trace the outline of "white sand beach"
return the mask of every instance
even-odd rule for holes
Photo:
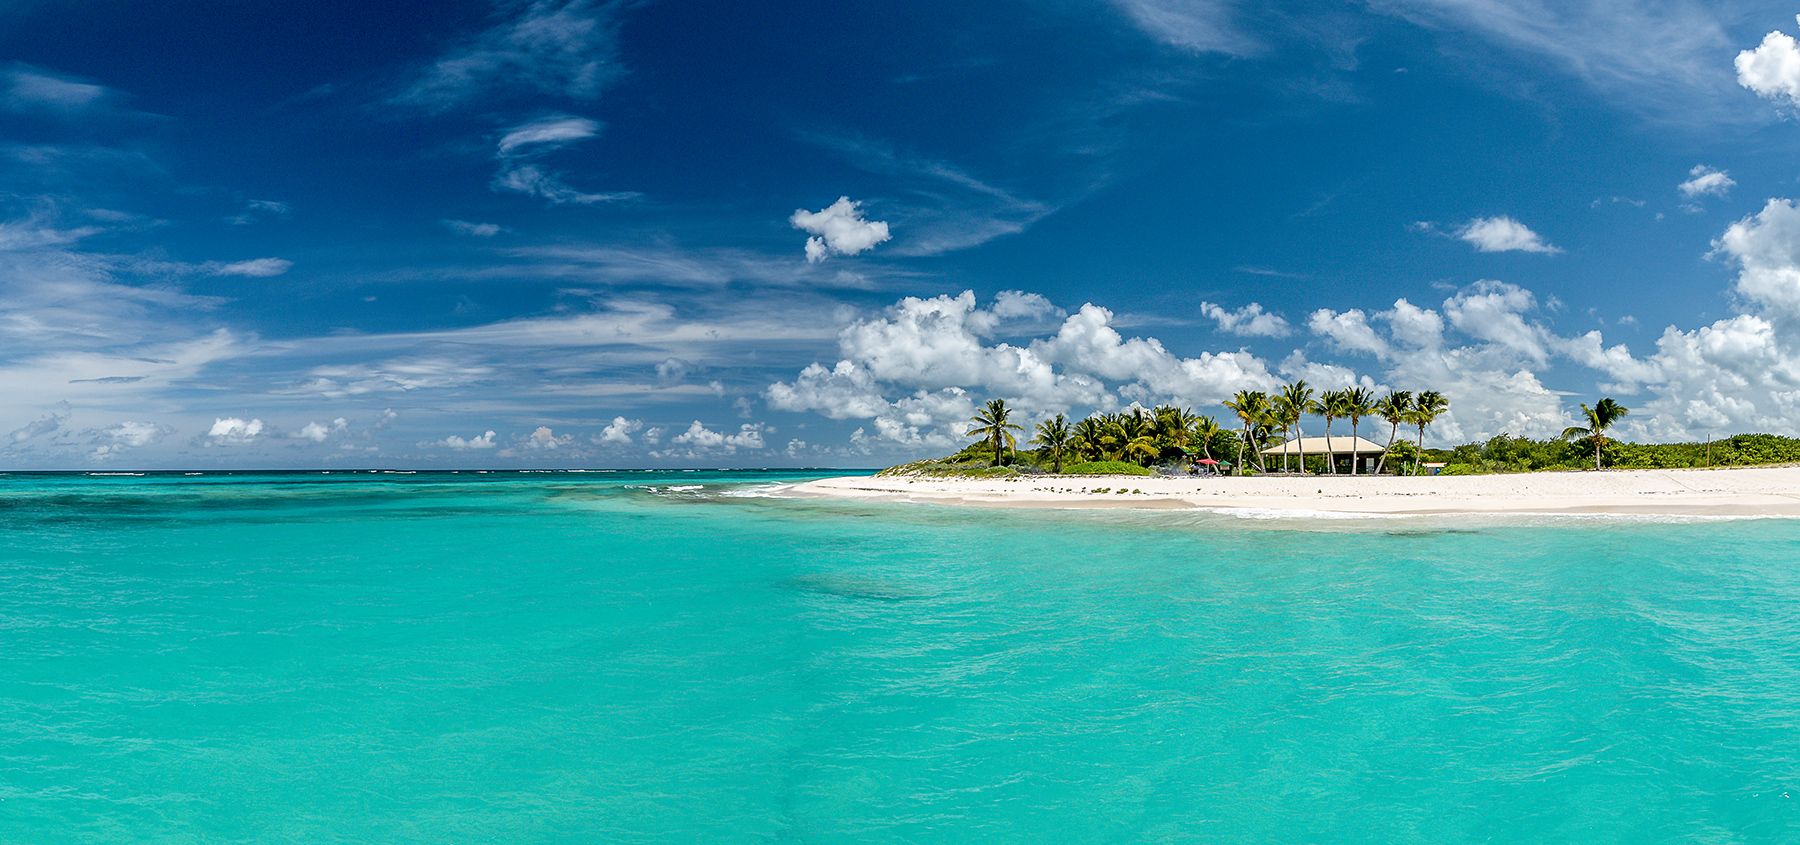
[[[994,507],[1243,509],[1280,513],[1415,515],[1442,514],[1578,514],[1800,517],[1800,466],[1697,470],[1648,470],[1433,477],[1308,476],[1304,477],[1096,477],[1044,476],[998,479],[883,477],[839,477],[792,485],[780,495]]]

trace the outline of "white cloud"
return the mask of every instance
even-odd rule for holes
[[[440,221],[441,224],[455,233],[467,236],[481,238],[490,238],[505,231],[503,227],[495,223],[474,222],[452,219],[445,219]]]
[[[326,441],[332,434],[346,431],[348,427],[348,420],[342,416],[334,419],[328,424],[324,424],[314,421],[310,421],[300,429],[296,436],[297,438],[319,443]]]
[[[1259,303],[1249,303],[1235,310],[1228,310],[1221,306],[1210,302],[1202,302],[1199,307],[1202,314],[1216,322],[1221,330],[1228,333],[1246,336],[1281,337],[1291,334],[1293,329],[1282,316],[1264,311]]]
[[[225,263],[216,263],[205,265],[206,269],[213,275],[264,278],[279,276],[287,272],[294,264],[290,260],[270,257]]]
[[[1371,9],[1397,15],[1442,32],[1453,50],[1458,40],[1473,36],[1523,56],[1533,68],[1556,67],[1598,90],[1619,105],[1685,119],[1716,116],[1732,82],[1719,57],[1731,49],[1721,18],[1736,16],[1710,0],[1662,0],[1648,7],[1638,0],[1372,0]],[[1459,61],[1477,69],[1496,53],[1483,44],[1479,50],[1460,50]]]
[[[226,222],[240,226],[251,225],[265,219],[286,217],[293,211],[289,203],[273,200],[253,199],[246,202],[244,209],[239,213],[226,218]]]
[[[524,445],[527,449],[545,451],[551,451],[570,446],[573,442],[573,437],[569,435],[556,435],[549,426],[539,426],[524,440]]]
[[[481,450],[492,449],[496,447],[496,431],[488,430],[481,435],[473,438],[465,438],[455,435],[450,435],[438,441],[423,443],[420,446],[440,446],[460,451],[469,450]]]
[[[803,369],[792,383],[779,382],[769,386],[764,393],[771,407],[779,410],[798,411],[816,411],[832,419],[873,418],[886,411],[890,404],[882,397],[873,377],[866,369],[853,361],[842,360],[829,369],[816,361]]]
[[[508,4],[506,10],[520,9],[519,13],[470,38],[434,62],[394,99],[438,112],[483,95],[527,91],[591,101],[621,70],[617,62],[616,14],[621,4],[594,0],[539,0]]]
[[[56,409],[37,418],[14,430],[5,439],[15,446],[43,436],[52,434],[64,428],[70,418],[70,411],[67,403],[59,403]]]
[[[1366,313],[1359,309],[1352,309],[1342,312],[1323,308],[1314,311],[1308,318],[1308,328],[1315,334],[1329,338],[1340,348],[1346,351],[1367,353],[1380,357],[1386,357],[1390,351],[1388,343],[1377,335],[1369,323]]]
[[[0,107],[16,111],[75,112],[101,104],[107,98],[109,91],[104,87],[23,65],[15,65],[10,68],[0,70]]]
[[[1511,284],[1490,280],[1481,280],[1459,291],[1444,303],[1444,313],[1452,325],[1471,337],[1499,345],[1528,359],[1535,365],[1542,366],[1548,359],[1549,332],[1543,327],[1528,321],[1524,315],[1536,308],[1536,300],[1531,292]]]
[[[562,116],[541,119],[517,126],[505,133],[497,144],[496,155],[500,166],[491,184],[493,190],[526,194],[544,199],[554,204],[597,204],[633,199],[641,195],[635,192],[583,192],[569,185],[561,174],[541,166],[536,160],[568,145],[597,136],[601,124],[585,118]]]
[[[0,252],[30,250],[69,244],[101,232],[101,227],[85,226],[69,228],[57,228],[52,221],[53,215],[41,209],[34,211],[24,219],[5,221],[0,221]]]
[[[498,155],[505,156],[517,154],[522,148],[543,145],[558,147],[596,136],[600,128],[598,122],[585,118],[564,116],[542,119],[515,127],[502,136],[497,147]]]
[[[160,424],[127,420],[97,432],[94,439],[95,445],[88,455],[90,460],[101,461],[116,457],[127,450],[143,447],[160,441],[173,433],[172,429]]]
[[[765,427],[763,423],[748,423],[741,425],[737,433],[727,434],[709,429],[696,419],[687,430],[670,439],[671,444],[688,446],[697,451],[721,451],[732,454],[739,449],[755,450],[764,448],[763,434]]]
[[[791,226],[813,235],[805,243],[805,254],[809,262],[817,263],[832,255],[856,255],[890,239],[889,228],[887,222],[866,220],[863,216],[860,203],[843,196],[817,213],[798,208],[790,217]]]
[[[1229,0],[1114,0],[1115,4],[1139,27],[1148,35],[1168,45],[1198,53],[1219,53],[1241,56],[1257,52],[1261,45],[1241,31],[1234,23],[1235,7]]]
[[[1505,215],[1472,219],[1457,230],[1456,237],[1473,245],[1479,252],[1494,252],[1517,251],[1545,254],[1561,253],[1561,249],[1545,242],[1541,236],[1514,218]]]
[[[233,417],[231,418],[216,418],[206,436],[211,443],[221,445],[240,445],[250,443],[262,434],[265,427],[261,419],[245,419]]]
[[[1695,165],[1689,172],[1690,178],[1678,185],[1678,189],[1685,198],[1692,200],[1705,196],[1724,197],[1736,183],[1726,172],[1706,165]]]
[[[1785,102],[1789,107],[1800,103],[1800,48],[1793,37],[1779,31],[1770,31],[1756,48],[1741,51],[1734,60],[1738,84],[1764,98]]]
[[[1759,212],[1733,223],[1714,244],[1716,252],[1727,257],[1740,267],[1736,286],[1738,292],[1772,313],[1788,319],[1800,318],[1800,211],[1789,199],[1770,199]]]
[[[643,428],[643,421],[635,419],[629,419],[623,416],[616,416],[602,431],[598,438],[600,443],[615,445],[628,445],[633,442],[632,435]]]

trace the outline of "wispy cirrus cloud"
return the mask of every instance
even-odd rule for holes
[[[580,101],[591,101],[620,74],[617,26],[622,3],[591,0],[537,0],[529,3],[497,3],[494,22],[487,28],[461,41],[425,67],[392,98],[395,102],[433,111],[443,111],[481,97],[520,94],[554,95]]]
[[[1369,7],[1443,33],[1448,38],[1475,37],[1519,55],[1545,60],[1623,105],[1677,120],[1690,120],[1702,113],[1715,120],[1725,115],[1719,95],[1731,89],[1729,66],[1720,61],[1720,53],[1731,46],[1722,21],[1733,13],[1719,4],[1688,0],[1670,0],[1648,8],[1633,0],[1371,0]]]
[[[0,108],[17,112],[44,112],[69,114],[105,106],[113,94],[104,86],[23,64],[16,64],[0,69]]]
[[[1235,3],[1230,0],[1114,0],[1114,5],[1150,37],[1174,47],[1198,53],[1217,53],[1236,56],[1250,55],[1265,49],[1260,40],[1247,33],[1237,24]]]
[[[496,156],[500,165],[491,184],[494,190],[535,196],[555,204],[575,204],[588,205],[634,199],[642,195],[637,192],[585,192],[570,186],[562,174],[550,169],[541,162],[543,158],[563,147],[598,136],[602,124],[586,118],[567,116],[551,116],[516,126],[505,132],[497,143]]]
[[[867,172],[899,180],[895,191],[907,198],[883,201],[889,223],[906,234],[885,251],[898,256],[936,255],[973,247],[1001,237],[1019,233],[1055,211],[1057,206],[1028,198],[981,178],[952,163],[903,150],[890,143],[855,135],[801,132],[798,138],[840,155],[851,164]]]

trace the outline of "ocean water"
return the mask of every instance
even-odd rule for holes
[[[1800,840],[1800,523],[1790,521],[1510,520],[1253,520],[1203,513],[1005,511],[784,500],[754,494],[793,473],[377,474],[0,478],[0,842],[690,842],[694,841],[1779,842]]]

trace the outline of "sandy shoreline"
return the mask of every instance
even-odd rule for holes
[[[1700,470],[1648,470],[1439,477],[1303,477],[1199,478],[1041,476],[1009,479],[973,479],[842,477],[824,479],[785,487],[778,495],[992,507],[1059,508],[1161,508],[1264,511],[1273,513],[1391,515],[1500,514],[1674,515],[1740,517],[1800,517],[1800,467],[1780,467]]]

